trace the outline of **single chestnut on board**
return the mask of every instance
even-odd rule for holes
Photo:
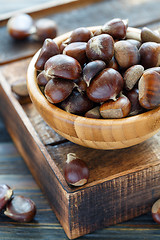
[[[13,37],[15,39],[21,40],[26,38],[27,37],[31,34],[31,32],[33,25],[33,21],[30,15],[26,14],[18,14],[12,17],[11,17],[7,23],[7,29],[11,37]]]
[[[86,163],[82,160],[77,157],[76,154],[72,153],[68,153],[70,154],[67,154],[67,159],[66,163],[64,167],[64,175],[66,180],[69,185],[77,186],[81,186],[87,183],[89,176],[89,170]]]

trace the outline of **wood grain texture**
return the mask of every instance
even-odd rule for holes
[[[35,111],[30,113],[31,103],[24,107],[20,105],[10,89],[10,79],[8,76],[8,84],[2,75],[1,77],[0,100],[2,102],[0,109],[6,125],[20,153],[23,157],[35,179],[47,197],[51,206],[69,238],[73,239],[98,229],[124,221],[140,215],[149,211],[154,201],[160,197],[159,193],[160,191],[159,183],[160,179],[160,160],[159,147],[160,143],[158,134],[141,144],[125,149],[105,151],[87,148],[68,142],[57,142],[53,137],[53,143],[45,145],[46,147],[42,144],[43,136],[40,128],[36,128],[37,122],[29,119],[36,117]],[[90,172],[89,183],[79,188],[71,188],[67,185],[63,176],[63,168],[67,153],[74,152],[88,164]],[[15,63],[7,65],[9,69],[15,68]],[[10,112],[14,121],[10,121],[10,116],[6,113]],[[42,129],[46,129],[46,124],[42,122]],[[8,68],[4,66],[1,70],[5,68],[5,72]],[[19,61],[19,66],[22,64]],[[90,237],[95,236],[91,234]]]
[[[3,173],[1,170],[0,179],[0,183],[6,183],[11,186],[14,190],[14,195],[24,195],[31,198],[36,204],[37,208],[37,213],[33,221],[29,223],[18,223],[8,218],[2,214],[0,216],[0,239],[3,240],[5,239],[10,240],[24,239],[55,240],[69,239],[66,236],[64,231],[48,204],[47,200],[38,187],[28,170],[28,169],[23,160],[20,156],[12,142],[5,143],[5,136],[4,138],[4,142],[0,144],[0,169],[3,169]],[[79,238],[79,239],[83,240],[90,239],[98,240],[102,239],[107,240],[109,239],[114,240],[131,240],[129,239],[138,240],[146,239],[153,240],[159,240],[160,236],[160,230],[159,225],[153,222],[150,212],[139,217],[137,217],[129,221],[102,229],[89,234]],[[0,128],[0,132],[4,127],[1,123]],[[18,167],[16,166],[20,166],[20,172]],[[4,129],[6,133],[7,136],[6,128]],[[12,163],[14,158],[14,164]],[[2,122],[1,118],[0,122]]]
[[[159,131],[160,125],[160,107],[150,111],[132,117],[128,117],[121,119],[95,119],[87,118],[68,113],[60,109],[54,105],[48,102],[48,101],[41,92],[37,83],[37,74],[36,70],[34,66],[36,61],[39,54],[39,50],[31,61],[29,65],[27,76],[27,80],[28,90],[31,98],[36,108],[43,118],[48,124],[52,128],[58,133],[65,138],[77,144],[88,147],[92,148],[101,149],[117,149],[129,147],[135,145],[144,141],[152,136]],[[140,39],[140,30],[132,28],[128,28],[127,32],[127,36],[136,35],[136,39]],[[71,33],[67,33],[54,39],[59,46]],[[96,27],[89,28],[94,32]]]
[[[83,7],[92,3],[102,1],[100,0],[57,0],[59,1],[52,0],[54,1],[49,1],[40,3],[33,6],[34,5],[28,4],[31,5],[31,6],[17,10],[1,14],[0,21],[0,26],[2,26],[6,24],[9,19],[10,18],[15,15],[23,13],[27,13],[28,14],[34,18],[42,17],[48,15],[53,14],[59,12],[67,11],[71,10],[75,8],[78,9],[79,7]]]

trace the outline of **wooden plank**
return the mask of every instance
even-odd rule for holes
[[[159,197],[160,185],[159,187],[160,175],[160,152],[159,154],[160,140],[158,134],[145,142],[136,146],[126,149],[111,151],[107,151],[88,149],[69,142],[64,143],[60,142],[55,142],[54,146],[48,145],[45,147],[42,143],[42,132],[40,128],[35,129],[35,125],[29,119],[32,114],[27,116],[25,109],[19,103],[11,91],[10,87],[11,79],[13,82],[16,69],[16,64],[19,68],[19,76],[21,77],[25,74],[24,67],[25,61],[23,62],[8,64],[1,69],[8,80],[8,83],[2,75],[1,78],[0,98],[1,104],[0,109],[8,130],[10,133],[19,151],[23,157],[35,179],[48,198],[52,207],[69,238],[73,239],[77,237],[88,233],[100,228],[122,222],[149,211],[152,204]],[[79,188],[71,188],[67,185],[63,176],[63,168],[67,153],[74,152],[88,163],[90,171],[90,176],[89,183]],[[10,115],[12,115],[12,121],[10,121]],[[12,73],[10,78],[8,72]],[[44,129],[46,128],[44,123]]]
[[[0,19],[0,26],[2,26],[6,24],[9,19],[10,18],[15,15],[23,13],[27,13],[28,14],[34,18],[42,17],[48,15],[69,10],[70,10],[88,5],[92,3],[100,1],[101,0],[61,0],[57,1],[53,1],[42,3],[38,5],[33,6],[23,9],[14,11],[7,13],[1,14]]]
[[[55,6],[55,13],[52,8],[50,13],[41,7],[43,14],[47,17],[54,20],[57,24],[58,28],[58,35],[72,30],[79,27],[84,26],[90,26],[101,25],[110,20],[114,17],[119,17],[123,19],[128,18],[129,22],[129,26],[142,26],[146,25],[150,26],[150,23],[153,23],[159,19],[159,9],[155,7],[158,3],[158,0],[155,0],[154,4],[150,1],[147,0],[139,1],[136,5],[134,0],[129,1],[125,0],[123,2],[119,1],[95,1],[91,0],[87,1],[73,1],[77,3],[69,3],[70,7],[69,8],[62,5],[62,9],[58,10]],[[40,48],[42,44],[38,42],[34,41],[30,39],[23,41],[15,41],[9,36],[5,26],[0,28],[0,43],[1,41],[0,50],[0,63],[1,65],[9,62],[26,58],[31,56]],[[141,16],[137,18],[137,12],[141,12]],[[153,13],[148,15],[148,9]],[[40,10],[40,15],[36,17],[43,17]],[[73,9],[71,8],[72,4],[75,5]],[[57,4],[59,3],[57,0]]]
[[[3,168],[4,161],[7,160],[8,166],[12,165],[12,168],[10,168],[2,174],[0,174],[0,183],[6,183],[13,188],[16,195],[20,194],[31,198],[36,203],[37,209],[37,213],[34,219],[31,223],[18,223],[6,217],[1,214],[0,221],[0,232],[1,234],[0,239],[16,240],[19,239],[32,239],[30,238],[39,239],[50,239],[59,240],[66,239],[65,234],[56,217],[50,208],[46,199],[41,192],[31,176],[28,172],[28,170],[22,158],[20,163],[20,157],[12,142],[0,144],[0,169]],[[121,240],[140,239],[146,238],[152,240],[159,240],[160,234],[160,230],[159,225],[155,224],[152,219],[150,213],[148,213],[129,221],[99,230],[79,238],[80,239],[93,239],[97,240],[102,239]],[[20,173],[16,171],[18,164],[20,164],[23,166]],[[14,164],[12,160],[13,158],[13,154],[16,156]],[[19,233],[17,236],[17,231]]]

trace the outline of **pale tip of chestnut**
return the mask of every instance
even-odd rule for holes
[[[11,198],[13,194],[13,193],[12,189],[8,189],[5,196],[5,200],[7,200],[11,199]]]
[[[1,186],[0,184],[0,210],[2,210],[11,198],[13,194],[13,190],[7,185],[6,184],[2,184]]]
[[[67,157],[66,163],[68,164],[73,160],[77,158],[76,154],[74,153],[69,153],[68,152]]]

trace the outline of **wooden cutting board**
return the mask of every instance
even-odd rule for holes
[[[0,84],[0,111],[8,130],[20,153],[23,157],[31,172],[39,185],[48,198],[51,206],[69,238],[73,239],[98,229],[130,219],[149,211],[154,201],[160,197],[160,133],[141,144],[126,149],[116,150],[98,150],[86,148],[72,143],[60,136],[46,124],[36,110],[31,102],[26,104],[21,104],[11,90],[11,83],[17,79],[26,77],[26,72],[30,59],[15,62],[1,66]],[[66,160],[66,155],[70,152],[74,152],[88,164],[90,173],[89,182],[82,187],[72,188],[67,185],[63,175],[63,167]]]

